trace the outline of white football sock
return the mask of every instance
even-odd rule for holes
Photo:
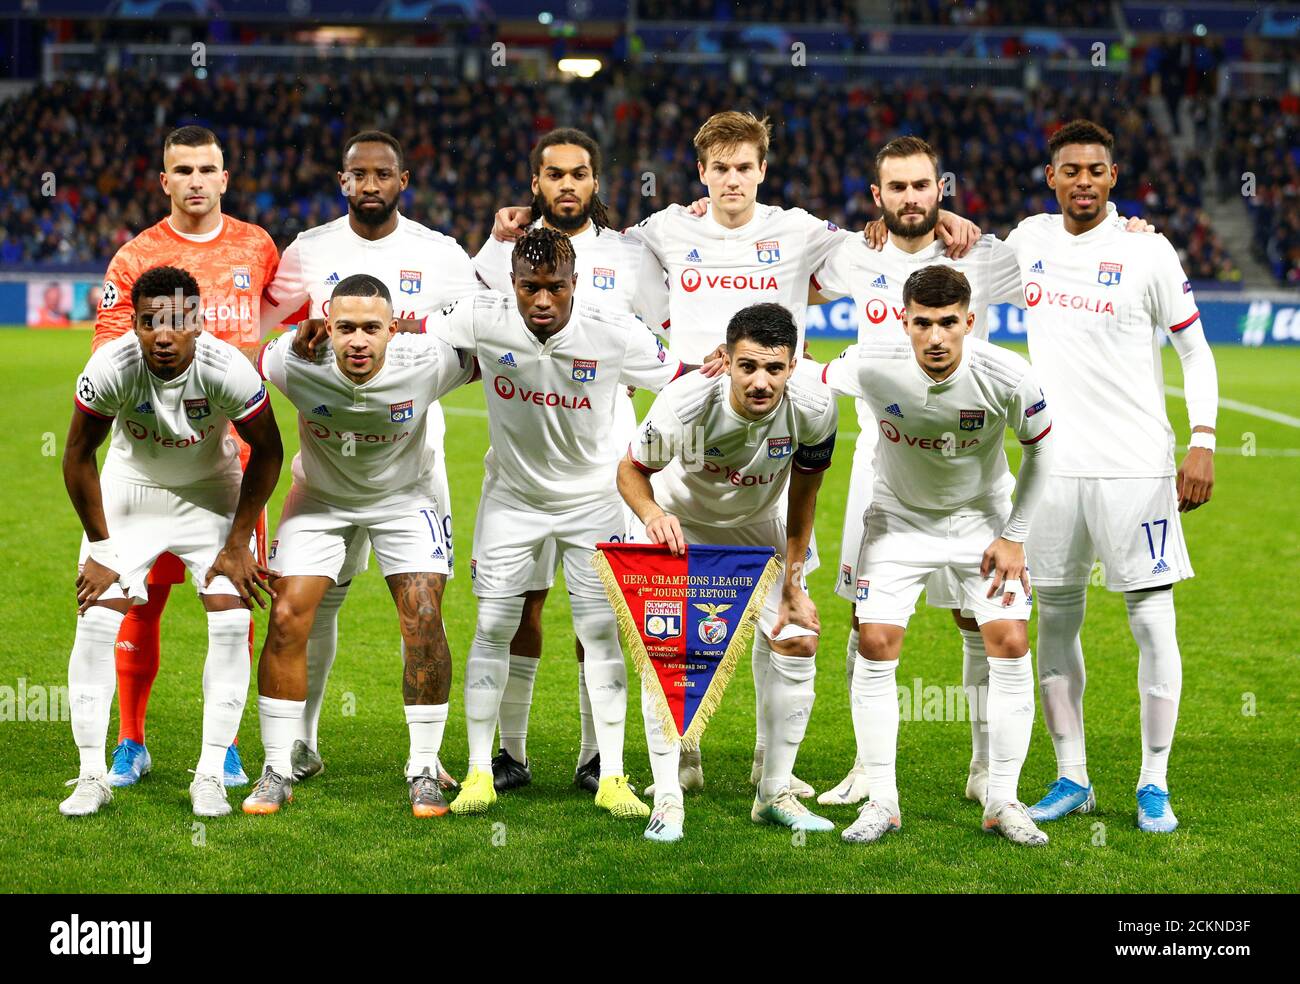
[[[1086,678],[1080,635],[1086,609],[1086,586],[1036,587],[1035,594],[1038,610],[1038,653],[1037,660],[1044,721],[1053,743],[1057,762],[1057,774],[1085,787],[1089,784],[1087,769],[1083,714],[1083,700]]]
[[[1176,618],[1172,590],[1125,593],[1130,628],[1139,648],[1138,675],[1141,714],[1142,762],[1137,788],[1151,783],[1167,791],[1167,765],[1176,725],[1182,684],[1181,658],[1176,635]]]
[[[530,710],[535,679],[540,659],[511,654],[509,658],[509,671],[498,715],[498,722],[502,748],[517,761],[526,764],[527,759],[526,743]]]
[[[350,587],[349,582],[341,585],[331,585],[325,592],[318,607],[309,634],[306,649],[308,683],[305,707],[299,738],[314,750],[318,750],[318,729],[328,678],[337,653],[338,626],[338,614]]]
[[[579,707],[581,732],[580,747],[577,765],[580,767],[588,763],[599,751],[594,724],[590,699],[587,689],[585,670],[585,664],[580,662],[578,668]]]
[[[755,693],[755,718],[756,724],[754,754],[756,760],[762,759],[767,742],[766,721],[763,704],[766,692],[768,675],[770,670],[772,652],[770,643],[761,630],[756,630],[751,650],[751,667]]]
[[[851,693],[857,662],[860,657],[859,651],[860,635],[858,629],[854,628],[849,632],[846,654],[846,681],[847,689]]]
[[[438,757],[448,715],[449,703],[436,705],[405,705],[404,709],[410,737],[410,747],[407,768],[407,778],[421,775],[426,767],[435,778],[438,773]]]
[[[982,635],[979,630],[968,630],[961,627],[960,631],[963,641],[963,685],[967,698],[967,708],[971,729],[972,747],[971,763],[987,763],[989,758],[989,739],[986,714],[989,677],[989,664]]]
[[[679,782],[680,743],[665,737],[650,687],[643,678],[641,690],[642,711],[652,774],[655,787],[655,801],[656,807],[667,799],[682,800],[682,792]]]
[[[815,697],[814,682],[816,668],[815,657],[789,656],[771,651],[766,693],[763,703],[769,745],[766,750],[759,788],[759,797],[768,802],[790,784],[793,766],[806,731]]]
[[[871,800],[882,803],[896,814],[900,806],[895,771],[899,722],[899,709],[896,681],[897,660],[879,661],[860,658],[855,669],[851,704],[858,746],[858,760],[865,769]]]
[[[115,645],[124,615],[106,607],[94,605],[78,618],[68,668],[69,705],[72,733],[79,752],[79,777],[102,776],[106,774],[106,744],[112,701],[115,689]]]
[[[207,612],[209,646],[203,673],[203,714],[202,747],[196,770],[198,774],[223,776],[227,750],[236,737],[246,701],[251,671],[248,648],[251,612],[245,609]]]
[[[1007,803],[1018,800],[1018,779],[1028,752],[1034,717],[1034,687],[1031,653],[1018,658],[989,658],[989,688],[987,704],[990,754],[985,816],[993,816]]]
[[[584,667],[600,758],[600,779],[624,775],[623,753],[627,697],[627,669],[618,639],[617,625],[606,597],[570,596],[575,631],[583,646],[585,655]]]
[[[305,701],[281,699],[258,695],[258,705],[261,733],[265,756],[265,766],[286,778],[290,778],[292,774],[290,751],[299,729]]]
[[[509,673],[509,645],[518,627],[523,608],[523,597],[518,596],[503,598],[479,598],[476,630],[466,665],[464,694],[469,750],[469,768],[491,772],[492,744],[495,733],[501,698]]]

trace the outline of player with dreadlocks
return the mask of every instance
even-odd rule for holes
[[[576,635],[585,650],[585,680],[600,763],[596,805],[620,818],[646,818],[650,809],[632,793],[622,765],[628,679],[614,619],[601,584],[590,564],[597,542],[623,539],[627,529],[624,509],[613,480],[623,447],[616,440],[615,407],[629,385],[657,391],[686,370],[635,317],[582,302],[574,306],[576,252],[569,236],[549,228],[535,228],[520,237],[512,252],[513,296],[492,292],[460,300],[429,321],[427,330],[441,334],[456,348],[476,355],[484,368],[491,446],[487,454],[469,569],[479,614],[464,677],[470,769],[451,811],[460,814],[484,814],[497,798],[492,769],[492,742],[511,665],[511,642],[520,625],[528,588],[549,584],[557,563],[563,564]]]
[[[656,283],[637,284],[643,246],[611,227],[605,205],[599,195],[602,154],[594,138],[579,129],[562,128],[547,132],[531,150],[533,228],[546,228],[566,235],[574,255],[577,297],[610,313],[641,315],[648,325],[660,325],[666,318],[667,291],[661,277]],[[526,743],[533,687],[542,650],[542,610],[556,570],[553,557],[537,566],[538,580],[527,585],[522,621],[510,645],[510,670],[502,698],[499,720],[501,747],[491,764],[497,792],[528,785],[532,774]],[[586,684],[582,641],[576,640],[581,738],[575,773],[575,785],[593,794],[598,788],[601,765]],[[512,243],[489,237],[473,261],[479,278],[492,289],[506,294],[512,290]],[[614,426],[618,448],[626,449],[636,432],[636,416],[630,398],[617,400]]]

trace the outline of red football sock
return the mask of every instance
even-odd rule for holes
[[[150,692],[159,669],[161,616],[172,587],[166,584],[153,584],[148,587],[149,599],[145,604],[132,606],[121,624],[115,651],[120,715],[119,740],[129,739],[141,744],[145,744],[145,720]]]

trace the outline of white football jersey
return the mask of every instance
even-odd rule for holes
[[[671,205],[626,231],[628,236],[645,242],[651,256],[643,258],[642,280],[650,281],[655,274],[646,266],[657,266],[668,274],[670,340],[674,352],[687,363],[698,364],[724,341],[728,321],[739,310],[755,303],[776,302],[789,309],[799,330],[798,354],[802,354],[808,289],[811,274],[822,265],[831,250],[851,235],[801,209],[758,204],[751,221],[736,229],[728,229],[716,222],[710,213],[698,218],[681,206]]]
[[[851,346],[823,369],[822,377],[835,392],[865,401],[882,438],[876,442],[874,495],[887,495],[913,508],[951,513],[958,508],[994,508],[1008,497],[1014,485],[1003,447],[1004,430],[1010,428],[1024,445],[1035,444],[1053,429],[1045,398],[1029,363],[1017,353],[967,336],[959,364],[945,380],[936,383],[919,365],[910,342],[874,339]]]
[[[263,377],[284,393],[297,409],[300,450],[293,460],[293,477],[313,498],[350,507],[380,505],[409,498],[413,490],[430,487],[435,452],[427,440],[428,410],[441,396],[472,379],[476,370],[473,357],[456,351],[439,338],[425,334],[399,333],[388,343],[382,367],[368,382],[358,385],[341,372],[332,348],[320,345],[315,362],[299,358],[292,351],[293,332],[284,333],[263,347],[257,366]]]
[[[538,340],[519,313],[514,296],[487,292],[449,306],[441,315],[431,319],[428,327],[459,349],[475,354],[483,368],[491,444],[485,462],[485,491],[508,504],[514,500],[533,509],[569,508],[617,495],[615,480],[617,462],[622,450],[611,439],[616,403],[628,385],[657,391],[682,372],[682,365],[642,323],[630,315],[616,315],[591,305],[575,304],[569,323],[544,342]]]
[[[670,384],[656,398],[629,451],[634,464],[652,478],[657,502],[666,512],[694,525],[727,526],[784,518],[787,481],[791,468],[808,473],[823,471],[831,462],[838,420],[835,400],[829,390],[815,380],[789,379],[781,402],[761,419],[751,420],[738,413],[730,403],[731,378],[725,375],[710,380],[696,373]]]
[[[876,339],[897,341],[905,317],[902,297],[904,281],[916,270],[931,265],[949,265],[965,275],[972,286],[970,309],[976,316],[971,336],[988,339],[987,306],[994,303],[1024,304],[1019,266],[1014,251],[993,235],[983,235],[965,256],[955,260],[944,255],[945,244],[939,239],[914,254],[901,250],[889,238],[881,251],[871,249],[862,235],[845,239],[813,275],[813,284],[826,298],[852,297],[858,324],[858,342]],[[869,409],[860,402],[857,406],[860,429],[875,427]]]
[[[1174,435],[1166,413],[1162,366],[1159,351],[1161,331],[1176,333],[1196,323],[1199,316],[1191,289],[1175,250],[1163,235],[1126,233],[1120,224],[1106,221],[1078,237],[1067,233],[1060,214],[1042,214],[1022,221],[1007,240],[1017,255],[1023,277],[1030,356],[1036,373],[1052,402],[1059,436],[1052,474],[1080,477],[1160,477],[1174,475]]]
[[[230,423],[248,421],[271,405],[264,384],[240,350],[204,331],[197,336],[193,363],[173,380],[160,380],[149,369],[134,331],[105,343],[92,355],[76,385],[75,406],[91,416],[113,420],[112,438],[101,475],[140,485],[171,489],[201,485],[240,484],[241,478],[238,449],[230,430]]]
[[[399,214],[395,231],[377,241],[365,240],[352,231],[347,215],[300,233],[284,252],[262,305],[263,335],[288,319],[305,303],[310,303],[309,318],[326,318],[330,295],[340,280],[357,273],[370,274],[385,283],[391,295],[394,318],[420,320],[451,301],[482,289],[468,254],[455,240]]]
[[[613,229],[598,230],[593,223],[583,232],[568,237],[575,251],[577,283],[574,294],[576,299],[616,314],[634,314],[640,316],[654,329],[658,329],[667,317],[667,292],[661,272],[644,290],[639,282],[644,246],[635,238]],[[507,294],[514,293],[511,277],[514,242],[500,242],[490,235],[474,259],[474,267],[480,279],[492,290]],[[531,225],[533,229],[542,224],[539,220]]]

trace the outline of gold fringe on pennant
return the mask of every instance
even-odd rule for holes
[[[591,563],[603,583],[627,651],[641,676],[643,687],[650,686],[662,732],[668,740],[677,740],[684,750],[695,751],[711,717],[720,706],[723,695],[734,673],[741,653],[749,649],[763,603],[774,584],[783,574],[783,565],[775,556],[769,559],[752,592],[730,642],[685,734],[678,736],[676,723],[669,708],[662,686],[614,573],[603,551],[596,550]]]

